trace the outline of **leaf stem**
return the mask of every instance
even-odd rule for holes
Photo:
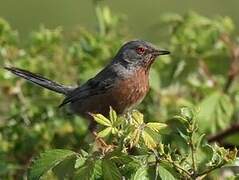
[[[186,170],[180,166],[170,159],[171,160],[167,159],[168,160],[170,161],[167,161],[173,165],[176,170],[177,168],[177,171],[181,171],[180,170],[185,173],[187,177],[191,178],[191,174]]]
[[[189,172],[174,162],[167,154],[163,154],[162,157],[165,159],[160,159],[160,158],[156,152],[154,150],[153,153],[155,154],[156,162],[155,162],[157,166],[157,163],[164,161],[165,161],[171,164],[176,170],[180,172],[180,171],[184,172],[184,175],[185,173],[187,177],[191,178],[191,176],[190,172]]]
[[[195,148],[193,143],[192,136],[194,134],[190,135],[190,140],[189,144],[191,152],[192,161],[193,173],[195,173],[197,169],[195,159]]]
[[[193,141],[193,137],[195,132],[196,132],[197,128],[195,122],[196,121],[190,121],[187,123],[189,123],[187,128],[189,133],[189,146],[191,153],[192,165],[193,171],[192,175],[193,174],[194,177],[195,175],[197,170],[196,161],[196,152],[195,152],[196,150],[195,145]]]

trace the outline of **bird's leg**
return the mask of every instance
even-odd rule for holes
[[[104,156],[107,152],[112,152],[115,147],[117,146],[109,144],[108,144],[102,139],[104,138],[99,137],[97,133],[94,131],[93,134],[95,138],[95,142],[96,148],[100,150]]]
[[[110,144],[107,144],[103,138],[98,136],[97,129],[97,123],[92,119],[94,118],[90,117],[91,119],[89,126],[89,131],[93,134],[94,142],[95,140],[95,145],[98,150],[102,152],[103,155],[108,152],[111,152],[115,146]]]

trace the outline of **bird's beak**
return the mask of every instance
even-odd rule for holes
[[[153,53],[153,55],[157,56],[161,55],[165,55],[170,54],[170,52],[166,50],[154,50]]]

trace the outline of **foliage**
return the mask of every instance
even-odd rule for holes
[[[68,174],[68,178],[78,179],[80,177],[84,179],[99,179],[99,178],[116,180],[124,178],[129,179],[151,179],[153,176],[156,180],[159,176],[162,179],[168,178],[173,179],[195,179],[199,177],[203,177],[212,171],[223,166],[227,163],[231,163],[236,159],[237,149],[230,151],[216,145],[213,146],[208,144],[204,141],[204,135],[197,134],[198,127],[194,116],[194,112],[187,108],[182,108],[179,116],[174,117],[174,121],[178,120],[183,129],[178,129],[179,136],[186,146],[171,147],[172,144],[162,144],[164,136],[160,133],[168,125],[161,123],[145,123],[143,119],[143,115],[137,111],[132,112],[128,118],[122,117],[117,117],[115,111],[111,109],[109,119],[101,115],[97,114],[92,115],[97,123],[103,126],[103,130],[96,134],[95,140],[89,153],[84,152],[76,153],[69,151],[56,149],[43,153],[41,157],[35,161],[30,172],[29,179],[38,179],[43,173],[59,166],[68,167],[63,163],[69,164],[67,157],[76,157],[71,159],[72,174]],[[65,174],[61,174],[61,178],[64,178]],[[57,175],[58,171],[53,171]],[[103,135],[105,138],[101,139]]]
[[[43,178],[50,179],[63,176],[86,177],[97,179],[101,177],[112,179],[116,179],[123,176],[133,179],[159,177],[163,180],[166,176],[171,179],[205,176],[209,178],[220,175],[218,171],[211,171],[224,165],[234,158],[236,152],[233,147],[231,151],[207,142],[217,141],[221,146],[230,147],[238,146],[238,128],[230,132],[230,128],[238,127],[238,120],[239,100],[237,76],[239,72],[239,54],[238,39],[235,34],[236,27],[229,17],[219,17],[207,18],[192,11],[184,15],[170,14],[162,17],[161,24],[164,28],[157,30],[162,33],[166,29],[167,40],[153,43],[163,45],[172,52],[171,56],[159,58],[153,65],[150,74],[150,91],[144,101],[138,107],[147,121],[143,122],[143,115],[137,111],[133,111],[130,117],[118,117],[113,110],[108,118],[98,114],[93,116],[102,129],[97,133],[96,143],[89,136],[86,121],[79,117],[69,115],[67,109],[58,111],[57,106],[62,99],[57,95],[45,89],[41,89],[13,76],[4,70],[0,70],[0,177],[4,179],[18,179],[27,177],[27,169],[34,158],[44,151],[38,160],[34,161],[29,177],[35,179],[46,173]],[[43,26],[31,34],[27,40],[20,38],[17,31],[13,30],[5,20],[0,19],[0,66],[10,65],[30,70],[62,83],[69,84],[82,83],[99,71],[115,54],[118,48],[127,40],[132,39],[122,23],[123,17],[113,15],[108,7],[103,7],[99,0],[94,3],[97,20],[97,31],[91,32],[83,28],[77,29],[70,33],[66,34],[61,27],[49,29]],[[175,116],[181,108],[186,106],[197,109],[196,113],[183,108],[180,116]],[[221,132],[227,132],[222,136],[217,136]],[[50,168],[55,175],[49,172]]]

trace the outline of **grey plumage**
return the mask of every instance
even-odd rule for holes
[[[19,68],[11,67],[3,67],[7,70],[18,76],[19,76],[27,80],[28,80],[33,83],[43,87],[61,94],[67,95],[68,94],[75,88],[71,87],[68,87],[55,82],[39,75],[35,74],[25,70]]]
[[[125,43],[120,49],[116,55],[108,65],[100,72],[94,77],[90,79],[85,83],[78,87],[71,87],[62,85],[39,75],[30,72],[22,69],[11,67],[5,67],[5,69],[11,72],[16,75],[21,77],[31,82],[43,87],[61,94],[65,95],[65,99],[63,101],[60,105],[60,107],[65,105],[69,103],[74,111],[80,114],[86,114],[89,112],[95,112],[104,113],[108,112],[108,107],[114,105],[116,110],[118,106],[123,106],[119,108],[121,113],[128,105],[124,103],[125,99],[122,95],[121,98],[124,98],[120,100],[117,95],[112,95],[109,93],[115,92],[119,95],[125,92],[125,96],[128,96],[128,91],[132,92],[136,89],[140,89],[140,76],[147,78],[143,83],[148,83],[148,71],[151,65],[154,61],[156,57],[160,55],[169,54],[169,52],[164,50],[160,50],[155,47],[150,43],[140,40],[135,40]],[[143,75],[135,76],[140,69],[145,71]],[[123,87],[119,84],[122,84],[128,88]],[[139,98],[144,97],[145,93]],[[124,83],[125,82],[130,82],[130,84]],[[128,89],[125,91],[121,88]],[[139,81],[135,81],[134,77]]]

